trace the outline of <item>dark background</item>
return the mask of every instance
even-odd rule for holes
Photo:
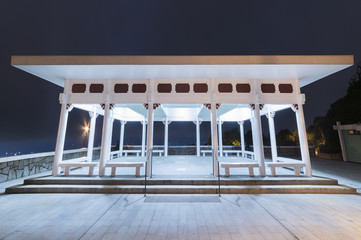
[[[360,62],[361,28],[361,0],[337,1],[236,1],[184,0],[80,1],[49,1],[27,0],[9,1],[5,0],[0,2],[0,113],[0,156],[16,152],[27,153],[32,152],[53,151],[55,146],[60,108],[58,98],[62,88],[10,66],[11,55],[274,55],[351,54],[355,56],[355,63]],[[302,92],[306,94],[305,115],[307,125],[311,125],[315,116],[325,114],[332,102],[345,95],[349,80],[355,71],[355,66],[347,69],[302,88]],[[81,136],[82,132],[81,126],[89,119],[87,113],[74,109],[70,114],[65,149],[85,146],[87,140]],[[170,144],[192,144],[195,140],[195,127],[193,123],[171,123],[169,131]],[[296,126],[293,111],[285,110],[276,115],[276,131],[286,128],[293,130]],[[141,130],[141,123],[127,123],[125,144],[140,144]],[[163,140],[163,124],[156,124],[155,144],[161,144]],[[202,123],[202,142],[207,142],[209,135],[208,123]],[[100,144],[102,117],[97,121],[96,145]],[[119,121],[114,124],[114,143],[119,137]],[[236,126],[235,124],[224,124],[224,130]],[[188,131],[178,131],[184,128]]]

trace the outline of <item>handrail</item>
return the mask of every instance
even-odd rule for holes
[[[144,197],[146,197],[147,191],[147,175],[148,161],[150,160],[152,164],[152,160],[153,148],[150,148],[148,151],[145,163],[145,173],[144,178],[145,176],[144,183]]]
[[[215,149],[212,148],[212,159],[214,163],[214,159],[217,163],[218,167],[217,169],[218,171],[218,193],[219,197],[221,197],[221,193],[220,180],[220,167],[219,160],[217,156],[218,156],[218,153],[216,153]],[[212,164],[213,166],[213,170],[214,168],[214,164]],[[213,171],[214,173],[214,170]]]

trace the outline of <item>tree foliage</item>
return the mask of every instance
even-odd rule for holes
[[[320,144],[320,151],[327,153],[337,153],[341,151],[337,132],[333,128],[337,121],[339,121],[343,124],[353,124],[361,122],[361,65],[358,65],[356,73],[352,76],[347,92],[346,96],[340,99],[333,103],[327,113],[324,117],[316,117],[314,121],[313,126],[321,130],[323,136],[318,135],[321,139],[323,137],[323,143]]]

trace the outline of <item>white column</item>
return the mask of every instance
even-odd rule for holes
[[[200,157],[200,122],[198,118],[197,117],[196,124],[196,149],[197,157]]]
[[[122,120],[120,121],[121,123],[120,138],[120,142],[119,147],[120,157],[124,156],[123,155],[124,138],[125,127],[126,121],[122,121]]]
[[[91,112],[89,112],[89,114],[91,119],[90,120],[89,134],[88,141],[87,157],[87,161],[90,162],[92,161],[93,154],[94,140],[95,133],[96,121],[97,116],[98,116],[95,110]]]
[[[169,125],[168,121],[168,117],[166,117],[165,120],[164,125],[165,129],[164,134],[164,156],[168,156],[168,123]]]
[[[338,132],[339,139],[342,153],[343,161],[348,161],[347,153],[345,144],[344,139],[344,137],[342,133],[341,124],[338,120],[336,123],[336,126],[333,126],[334,130],[337,130]]]
[[[245,147],[244,132],[244,121],[239,121],[241,122],[238,122],[240,126],[240,137],[241,145],[242,157],[245,157]]]
[[[260,174],[261,176],[265,176],[265,172],[264,153],[263,146],[262,131],[260,115],[260,105],[258,104],[254,104],[254,111],[253,109],[254,117],[252,127],[252,131],[254,131],[253,137],[254,136],[253,142],[254,144],[254,151],[255,155],[260,167]]]
[[[142,122],[142,141],[141,156],[144,157],[145,155],[145,144],[146,128],[146,121],[145,118]]]
[[[275,129],[274,120],[275,112],[271,112],[269,107],[268,106],[268,111],[267,115],[269,127],[270,138],[271,148],[272,160],[273,162],[277,162],[277,158],[278,156],[277,151],[277,147],[276,138]]]
[[[301,103],[294,106],[294,108],[296,116],[297,126],[299,138],[300,146],[302,161],[305,163],[306,167],[306,175],[308,176],[312,176],[312,172],[310,159],[308,143],[307,138],[306,126],[305,123],[303,110],[302,101],[298,101]],[[300,98],[302,98],[302,95],[300,95]]]
[[[153,113],[154,115],[153,108],[153,104],[154,103],[150,102],[148,104],[148,120],[147,139],[147,156],[148,160],[147,165],[147,176],[150,176],[151,170],[151,163],[152,159],[149,158],[148,159],[150,150],[153,146]]]
[[[222,122],[220,119],[218,122],[218,130],[219,146],[219,156],[222,157],[223,157],[223,145],[222,130]]]
[[[105,165],[109,159],[110,158],[110,154],[112,130],[113,121],[112,118],[112,105],[107,103],[108,104],[104,104],[104,118],[103,123],[102,140],[100,157],[99,170],[99,176],[104,176],[105,172]]]
[[[53,176],[60,174],[60,170],[58,166],[62,161],[63,159],[63,155],[65,138],[67,125],[68,118],[68,114],[72,107],[69,105],[65,103],[63,103],[61,107],[61,111],[60,115],[58,131],[56,146],[54,158],[52,173]]]
[[[258,159],[257,153],[258,154],[255,149],[257,148],[256,145],[257,145],[257,141],[255,141],[255,135],[256,129],[255,131],[256,126],[255,128],[254,117],[254,112],[255,111],[251,110],[251,119],[250,117],[251,127],[252,142],[253,148],[254,158],[257,159]]]
[[[212,150],[213,148],[217,157],[218,155],[218,148],[217,129],[217,118],[216,109],[216,105],[217,104],[213,103],[211,105],[211,128],[212,146]],[[213,162],[214,176],[218,176],[218,165],[216,159],[213,159]]]

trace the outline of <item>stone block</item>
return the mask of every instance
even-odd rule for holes
[[[19,161],[19,164],[18,169],[24,169],[24,161],[22,160],[23,161]]]
[[[21,161],[14,161],[13,164],[14,168],[15,167],[19,166],[19,162]]]
[[[10,171],[10,167],[5,167],[7,168],[2,169],[2,173],[6,175],[8,175],[9,171]]]
[[[35,166],[33,166],[30,171],[30,174],[28,175],[32,175],[35,174]]]
[[[7,181],[8,176],[3,174],[0,174],[0,183],[3,182]]]
[[[23,176],[29,176],[29,172],[30,174],[29,169],[29,168],[30,167],[26,166],[24,168]]]
[[[7,167],[7,163],[6,162],[4,163],[0,163],[0,169],[2,169],[6,167]]]
[[[8,176],[8,180],[12,180],[16,179],[16,173],[14,169],[10,169]]]
[[[20,178],[23,177],[23,170],[16,170],[16,178]]]

